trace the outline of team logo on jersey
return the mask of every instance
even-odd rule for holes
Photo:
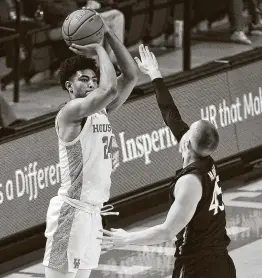
[[[80,264],[80,259],[76,258],[74,258],[74,268],[77,269],[79,268]]]
[[[93,133],[106,132],[110,132],[112,131],[112,127],[111,124],[94,124],[92,125],[93,129]]]

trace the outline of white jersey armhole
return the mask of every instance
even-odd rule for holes
[[[58,112],[58,113],[55,120],[55,127],[58,138],[60,143],[64,145],[64,146],[68,146],[73,145],[80,140],[81,134],[82,134],[84,129],[86,128],[87,122],[91,116],[87,117],[86,121],[82,129],[78,135],[75,139],[69,142],[64,142],[60,137],[59,132],[59,128],[58,119],[60,115],[63,108]]]

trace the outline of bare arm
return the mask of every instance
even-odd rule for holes
[[[200,181],[197,176],[192,174],[188,174],[180,178],[177,183],[175,189],[175,200],[171,207],[169,211],[166,219],[164,223],[144,230],[138,232],[130,233],[127,242],[129,244],[155,244],[171,240],[189,223],[193,216],[195,212],[202,195],[202,186]]]
[[[113,66],[108,55],[102,46],[98,45],[97,44],[96,49],[100,66],[100,80],[99,87],[91,92],[91,93],[84,98],[80,98],[72,100],[63,108],[61,115],[66,122],[73,122],[78,121],[101,110],[114,100],[117,92],[116,87],[116,74]],[[87,46],[75,46],[76,50],[74,52],[78,54],[83,53]]]
[[[196,210],[198,204],[202,196],[202,185],[198,177],[193,174],[189,174],[182,177],[177,181],[175,189],[175,199],[168,213],[164,223],[136,232],[127,232],[121,229],[114,229],[110,232],[106,230],[103,230],[104,234],[109,237],[104,236],[102,246],[107,249],[110,249],[120,247],[127,245],[153,245],[162,243],[174,239],[177,234],[190,222]]]
[[[111,103],[106,107],[109,113],[121,106],[128,98],[135,86],[137,82],[138,77],[137,73],[138,69],[136,64],[134,60],[127,49],[123,44],[109,28],[110,27],[106,26],[105,38],[106,42],[110,45],[114,53],[121,71],[122,73],[117,79],[117,96],[112,103]],[[107,24],[104,22],[105,26]]]

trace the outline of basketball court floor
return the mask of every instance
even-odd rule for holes
[[[237,278],[262,278],[262,272],[262,178],[244,185],[242,184],[224,192],[224,203],[226,204],[227,222],[227,231],[232,241],[229,247],[230,253],[235,263],[237,271]],[[99,267],[91,273],[91,278],[101,278],[105,277],[120,278],[127,278],[131,277],[140,278],[148,277],[157,278],[171,278],[174,260],[173,254],[175,250],[173,241],[156,246],[138,246],[134,245],[119,249],[103,253],[100,259]],[[9,273],[1,276],[7,278],[33,278],[44,277],[44,269],[40,260],[29,265],[26,265],[20,269],[16,269]],[[166,212],[151,217],[131,225],[126,228],[128,230],[137,230],[143,227],[148,227],[160,223],[165,220]]]

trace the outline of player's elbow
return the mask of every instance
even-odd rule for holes
[[[136,84],[138,80],[138,72],[136,68],[130,68],[127,70],[122,72],[123,76],[123,77],[125,80],[126,81],[129,83],[134,83],[136,86]]]
[[[127,81],[128,79],[129,83],[131,83],[135,86],[137,84],[138,78],[138,74],[135,72],[136,73],[132,72],[127,76]]]
[[[101,82],[99,87],[100,89],[103,93],[104,94],[108,95],[112,95],[116,96],[117,92],[117,79],[115,78],[108,78],[106,82]]]
[[[174,232],[174,230],[168,229],[167,228],[165,234],[166,234],[165,238],[166,236],[166,241],[170,241],[174,240],[174,239],[176,235]]]
[[[134,62],[129,64],[124,67],[120,68],[121,71],[124,78],[129,80],[132,81],[132,80],[136,81],[138,80],[139,72],[140,72],[138,66],[137,68],[137,64]]]
[[[172,221],[172,224],[170,221],[166,221],[161,225],[163,225],[163,229],[167,239],[167,241],[173,241],[176,236],[188,223],[188,222],[181,218],[177,217],[175,221]]]
[[[114,96],[118,95],[117,94],[117,85],[115,85],[117,84],[113,85],[110,87],[109,86],[109,90],[108,88],[110,94]]]
[[[117,79],[113,79],[115,80],[110,83],[109,84],[107,88],[108,88],[108,91],[109,89],[111,93],[116,95],[117,93],[117,87],[118,87],[117,83]]]
[[[109,86],[107,89],[103,90],[103,93],[109,97],[110,101],[112,101],[116,98],[117,94],[117,87],[112,85],[113,86]]]
[[[161,234],[161,238],[166,242],[166,241],[170,241],[173,240],[175,235],[173,235],[173,232],[171,228],[166,225],[166,223],[163,223],[163,224],[159,226],[159,233]]]

